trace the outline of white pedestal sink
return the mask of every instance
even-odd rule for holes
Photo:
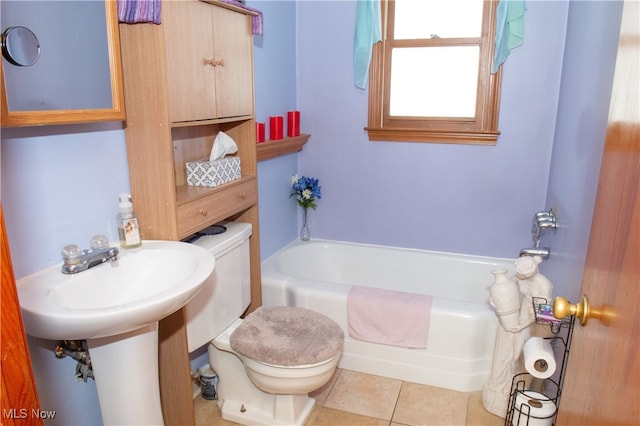
[[[195,294],[214,269],[215,260],[208,251],[196,245],[172,241],[143,241],[142,247],[120,251],[120,259],[114,264],[106,263],[73,275],[62,275],[60,264],[18,280],[17,285],[24,323],[27,334],[37,337],[54,340],[86,340],[91,358],[104,425],[163,424],[160,402],[158,368],[158,321],[184,306]]]

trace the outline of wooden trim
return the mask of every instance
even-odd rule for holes
[[[391,141],[414,142],[431,142],[453,144],[492,145],[496,145],[500,132],[479,132],[470,131],[466,132],[444,131],[430,131],[418,129],[380,128],[372,128],[368,127],[364,129],[368,132],[370,141]]]
[[[258,143],[256,147],[257,151],[257,161],[261,161],[279,156],[287,155],[288,154],[301,151],[311,135],[307,134],[301,134],[301,135],[278,140],[267,141],[263,143]]]

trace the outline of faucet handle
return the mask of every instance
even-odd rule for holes
[[[542,223],[547,222],[557,223],[557,218],[553,210],[554,209],[550,209],[546,211],[540,211],[534,214],[533,223],[534,227],[538,224]]]
[[[548,211],[538,211],[540,212],[536,212],[533,217],[533,221],[532,221],[534,224],[539,221],[542,220],[548,219],[550,216],[550,212]]]
[[[73,244],[69,244],[64,246],[61,252],[65,264],[73,265],[71,264],[79,264],[81,260],[80,259],[83,254],[83,251],[77,245]]]
[[[541,211],[535,213],[534,218],[538,220],[545,218],[554,217],[555,217],[554,213],[552,209],[547,210]]]
[[[101,234],[96,234],[91,238],[90,242],[90,246],[91,250],[95,250],[99,249],[108,248],[109,246],[109,241],[107,237],[105,235]]]

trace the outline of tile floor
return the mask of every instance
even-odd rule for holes
[[[338,369],[329,383],[311,395],[317,402],[314,411],[307,422],[306,426],[328,426],[385,425],[389,426],[412,425],[440,425],[453,426],[462,425],[485,426],[499,426],[504,424],[504,420],[484,410],[481,401],[481,392],[465,393],[438,388],[346,370]],[[196,425],[230,426],[236,424],[221,419],[216,402],[204,400],[199,395],[195,401]]]

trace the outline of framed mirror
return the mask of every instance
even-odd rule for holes
[[[2,40],[2,58],[0,68],[1,90],[1,127],[9,127],[125,120],[120,53],[120,46],[116,0],[96,1],[36,1],[2,0],[0,13]]]

